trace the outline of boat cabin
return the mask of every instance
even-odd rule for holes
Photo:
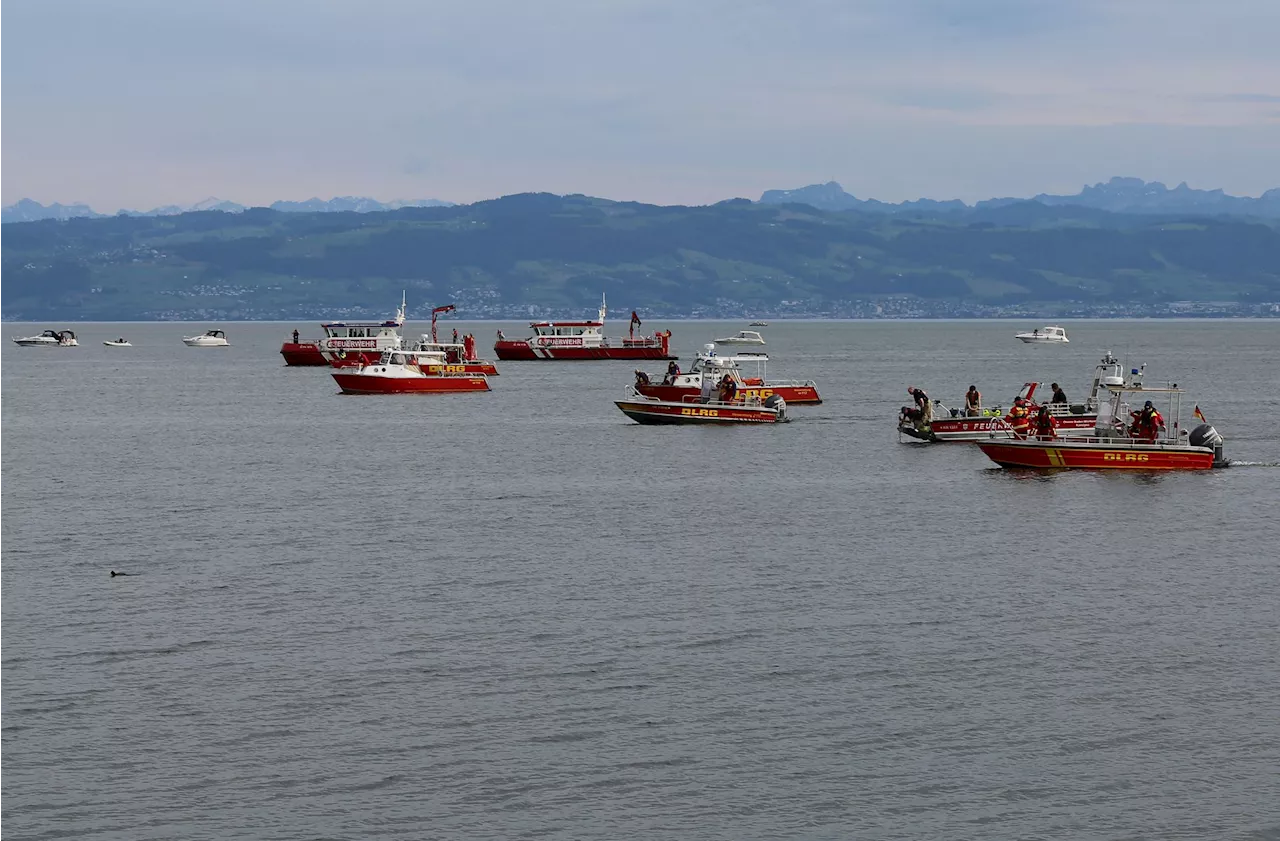
[[[393,320],[380,323],[357,323],[347,324],[342,322],[322,324],[327,337],[336,338],[376,338],[384,336],[393,336],[398,338],[399,324]]]
[[[383,352],[376,364],[401,366],[408,365],[416,365],[420,367],[435,365],[446,365],[447,361],[444,353],[432,350],[388,350]]]

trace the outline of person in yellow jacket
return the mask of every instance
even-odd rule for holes
[[[1029,410],[1023,397],[1018,397],[1004,420],[1011,426],[1016,438],[1026,438],[1030,424]]]

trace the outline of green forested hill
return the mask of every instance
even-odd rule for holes
[[[663,207],[582,197],[524,194],[466,206],[369,213],[196,212],[175,216],[53,220],[3,225],[3,305],[5,318],[117,319],[178,318],[284,318],[389,313],[405,288],[418,314],[437,303],[456,302],[469,317],[510,316],[534,311],[579,312],[607,293],[614,307],[672,314],[809,313],[845,314],[855,303],[910,298],[934,306],[947,302],[998,304],[1077,301],[1093,304],[1174,301],[1280,301],[1280,232],[1269,224],[1239,219],[1135,216],[1028,202],[959,213],[884,215],[852,211],[830,212],[796,204],[764,205],[738,200],[705,207]]]

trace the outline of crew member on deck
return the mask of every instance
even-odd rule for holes
[[[1028,409],[1024,398],[1018,396],[1005,419],[1010,425],[1017,438],[1025,438],[1029,429],[1030,419]]]
[[[1051,404],[1060,404],[1064,405],[1068,404],[1068,399],[1061,387],[1056,382],[1051,384],[1052,394]]]
[[[294,344],[298,344],[300,336],[298,329],[294,329],[292,333],[292,339]]]
[[[981,416],[981,395],[975,385],[971,385],[966,395],[965,400],[966,415],[972,417]]]
[[[908,392],[913,398],[917,408],[920,412],[920,424],[927,424],[931,422],[932,418],[932,412],[931,403],[927,393],[921,389],[914,387],[909,387]]]
[[[650,385],[650,380],[647,374],[643,370],[635,369],[636,387],[645,386]]]
[[[1142,410],[1130,413],[1133,420],[1129,431],[1131,436],[1144,443],[1153,443],[1157,440],[1160,430],[1166,428],[1163,418],[1153,405],[1151,400],[1146,401]]]
[[[1041,406],[1032,424],[1032,430],[1036,438],[1043,440],[1056,438],[1055,434],[1056,424],[1053,417],[1050,413],[1048,406]]]

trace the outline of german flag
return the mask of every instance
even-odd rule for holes
[[[1197,404],[1194,409],[1193,413],[1194,417],[1198,419],[1201,423],[1207,423],[1207,421]]]

